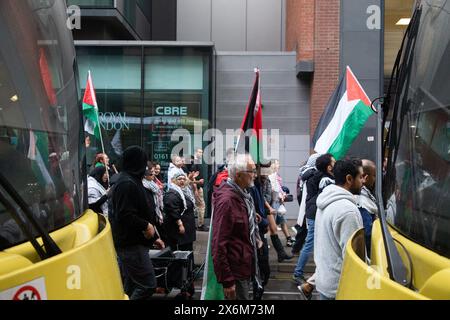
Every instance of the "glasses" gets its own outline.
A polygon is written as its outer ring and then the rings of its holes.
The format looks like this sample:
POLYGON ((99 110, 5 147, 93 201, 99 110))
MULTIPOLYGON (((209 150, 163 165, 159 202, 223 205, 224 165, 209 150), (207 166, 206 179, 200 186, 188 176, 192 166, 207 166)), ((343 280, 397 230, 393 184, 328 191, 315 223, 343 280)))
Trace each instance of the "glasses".
POLYGON ((251 170, 249 170, 241 171, 245 173, 257 174, 257 170, 255 169, 251 170))

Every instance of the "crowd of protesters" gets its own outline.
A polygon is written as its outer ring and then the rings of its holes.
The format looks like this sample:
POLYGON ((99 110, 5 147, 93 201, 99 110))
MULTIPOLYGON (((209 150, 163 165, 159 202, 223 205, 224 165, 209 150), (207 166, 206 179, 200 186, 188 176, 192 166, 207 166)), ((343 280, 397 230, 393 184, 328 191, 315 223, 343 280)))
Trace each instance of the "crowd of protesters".
MULTIPOLYGON (((193 251, 196 238, 196 231, 208 231, 204 223, 205 205, 203 190, 204 181, 203 177, 202 150, 197 148, 192 165, 187 165, 182 157, 174 155, 167 174, 167 180, 162 176, 160 164, 151 162, 142 148, 134 146, 125 150, 122 155, 120 172, 109 161, 109 157, 103 153, 97 153, 89 169, 88 184, 88 198, 89 208, 95 212, 103 215, 110 221, 125 293, 133 300, 150 299, 158 290, 155 272, 149 253, 150 249, 160 249, 168 248, 172 251, 193 251), (198 215, 198 223, 195 222, 198 215)), ((186 288, 182 289, 183 298, 192 298, 195 292, 193 282, 186 288)))
POLYGON ((292 276, 302 296, 307 300, 311 299, 314 288, 319 294, 320 299, 325 300, 335 299, 344 257, 345 247, 352 234, 361 228, 365 230, 367 250, 369 252, 372 225, 377 216, 376 200, 374 196, 375 176, 375 165, 371 160, 347 159, 336 161, 331 154, 313 154, 301 168, 297 184, 297 199, 300 207, 297 222, 295 240, 291 237, 288 231, 284 205, 287 200, 289 191, 283 184, 279 172, 279 161, 274 159, 270 167, 257 167, 250 155, 237 155, 215 176, 214 189, 212 196, 213 213, 212 218, 213 237, 212 256, 217 279, 223 286, 226 299, 249 299, 249 288, 253 286, 253 299, 261 299, 270 274, 270 268, 266 235, 269 234, 280 262, 291 259, 293 255, 300 254, 292 276), (286 253, 277 234, 277 224, 281 227, 287 241, 286 245, 292 247, 292 256, 286 253), (304 270, 306 264, 313 254, 316 268, 315 273, 306 280, 304 270))
MULTIPOLYGON (((369 253, 372 223, 377 218, 377 207, 374 195, 376 165, 370 160, 347 159, 336 161, 331 154, 312 154, 300 169, 297 184, 296 197, 300 208, 295 227, 295 237, 291 236, 286 218, 286 202, 294 200, 280 175, 280 162, 273 159, 269 165, 256 165, 249 154, 235 154, 233 150, 228 150, 224 166, 220 166, 207 183, 204 178, 203 161, 203 150, 198 148, 188 165, 184 158, 177 155, 172 156, 166 179, 162 176, 160 164, 149 161, 143 149, 139 147, 130 147, 123 152, 120 172, 110 163, 107 155, 102 153, 96 155, 90 169, 88 180, 88 200, 90 209, 107 217, 111 223, 114 240, 125 291, 131 299, 149 299, 157 290, 156 276, 149 254, 149 249, 162 249, 167 247, 174 251, 193 251, 197 231, 208 231, 204 218, 206 209, 205 198, 210 205, 213 231, 211 247, 214 269, 218 281, 223 287, 226 299, 250 299, 249 292, 253 291, 253 299, 261 300, 270 276, 269 248, 271 244, 276 252, 279 264, 299 255, 292 275, 302 296, 309 301, 315 288, 323 300, 335 299, 341 271, 345 246, 350 236, 359 229, 364 227, 367 249, 369 253), (305 278, 305 266, 313 255, 316 268, 314 273, 309 279, 305 278), (287 244, 282 243, 277 231, 282 231, 287 244), (291 247, 291 255, 286 252, 285 247, 291 247), (207 185, 208 195, 202 192, 207 185)), ((193 284, 182 294, 191 299, 195 292, 193 284)))

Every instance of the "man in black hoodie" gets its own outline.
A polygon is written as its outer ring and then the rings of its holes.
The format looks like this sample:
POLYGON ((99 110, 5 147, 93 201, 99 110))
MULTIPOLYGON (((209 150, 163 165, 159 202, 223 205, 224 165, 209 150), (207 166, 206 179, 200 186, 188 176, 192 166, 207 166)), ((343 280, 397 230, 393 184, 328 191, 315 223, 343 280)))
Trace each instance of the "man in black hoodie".
POLYGON ((150 208, 146 200, 145 191, 142 182, 146 169, 147 163, 147 156, 142 148, 134 146, 125 150, 123 154, 123 169, 118 180, 115 184, 112 199, 112 203, 113 211, 110 216, 110 219, 115 247, 118 255, 120 267, 125 289, 125 293, 129 296, 131 300, 141 300, 150 298, 154 293, 156 286, 156 279, 152 263, 149 256, 149 250, 155 240, 155 231, 154 227, 156 215, 155 210, 150 208))
POLYGON ((316 165, 317 170, 312 177, 306 176, 307 181, 306 184, 307 190, 306 205, 305 209, 306 215, 307 229, 308 227, 307 235, 296 266, 293 277, 295 282, 299 285, 306 281, 303 275, 304 268, 313 250, 314 238, 314 227, 316 211, 317 210, 316 201, 318 196, 324 188, 330 184, 334 184, 333 172, 333 168, 336 161, 331 154, 324 154, 317 158, 316 165))

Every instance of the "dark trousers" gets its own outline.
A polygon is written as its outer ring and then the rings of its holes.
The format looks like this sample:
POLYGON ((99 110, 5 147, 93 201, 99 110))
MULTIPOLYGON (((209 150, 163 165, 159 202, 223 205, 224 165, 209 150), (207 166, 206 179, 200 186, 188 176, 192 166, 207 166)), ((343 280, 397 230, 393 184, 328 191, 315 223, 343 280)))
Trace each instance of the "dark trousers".
POLYGON ((151 298, 156 288, 156 279, 152 263, 149 254, 149 248, 139 245, 122 248, 117 248, 118 260, 124 286, 125 293, 129 296, 130 300, 145 300, 151 298))
POLYGON ((236 286, 236 300, 249 300, 249 294, 250 284, 250 280, 249 280, 243 279, 245 280, 236 280, 235 284, 236 286))
POLYGON ((295 237, 295 242, 292 248, 292 252, 300 252, 306 239, 307 233, 306 221, 304 219, 303 226, 299 226, 297 223, 295 226, 296 231, 297 229, 297 233, 295 237))
POLYGON ((258 265, 260 273, 263 288, 258 290, 257 286, 256 281, 253 281, 253 300, 261 300, 264 292, 264 286, 266 286, 269 280, 271 271, 269 261, 269 253, 268 242, 261 231, 260 233, 261 239, 263 243, 263 247, 258 250, 258 265))

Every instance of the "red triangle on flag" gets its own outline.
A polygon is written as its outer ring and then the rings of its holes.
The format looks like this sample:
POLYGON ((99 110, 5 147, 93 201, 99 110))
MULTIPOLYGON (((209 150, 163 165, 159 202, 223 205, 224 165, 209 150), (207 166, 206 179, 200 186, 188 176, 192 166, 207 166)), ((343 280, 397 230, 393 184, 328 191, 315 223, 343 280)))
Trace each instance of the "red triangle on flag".
POLYGON ((90 73, 89 74, 85 92, 83 100, 83 103, 93 106, 97 106, 96 101, 95 92, 93 87, 92 80, 90 73))
POLYGON ((371 102, 369 98, 351 70, 347 65, 346 77, 347 87, 347 96, 349 101, 358 100, 362 100, 367 106, 371 106, 371 102))

